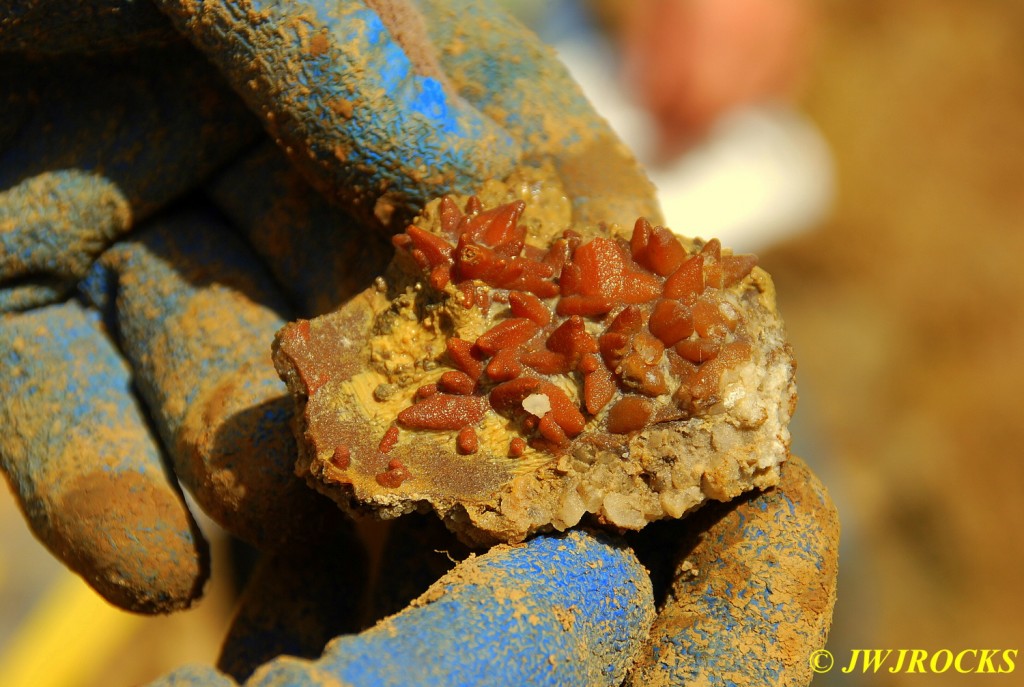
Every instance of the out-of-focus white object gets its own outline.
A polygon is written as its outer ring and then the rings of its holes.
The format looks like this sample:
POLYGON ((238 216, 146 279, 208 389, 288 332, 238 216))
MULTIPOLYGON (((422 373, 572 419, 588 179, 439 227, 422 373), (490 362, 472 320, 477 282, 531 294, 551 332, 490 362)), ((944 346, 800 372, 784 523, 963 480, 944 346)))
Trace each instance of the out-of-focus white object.
POLYGON ((649 174, 659 190, 659 197, 668 225, 683 234, 694 235, 705 231, 739 250, 757 250, 790 235, 813 227, 824 218, 831 204, 833 192, 833 171, 829 151, 815 128, 803 117, 791 109, 763 107, 734 112, 719 121, 706 141, 665 168, 649 168, 649 174))
POLYGON ((654 125, 647 113, 633 103, 618 78, 618 70, 613 55, 600 39, 575 33, 563 40, 555 39, 553 47, 593 104, 640 160, 657 188, 667 226, 681 234, 708 238, 715 237, 738 252, 756 251, 815 226, 825 218, 834 196, 834 172, 830 150, 811 120, 793 109, 782 105, 753 107, 733 112, 719 120, 705 140, 667 165, 654 166, 654 125))

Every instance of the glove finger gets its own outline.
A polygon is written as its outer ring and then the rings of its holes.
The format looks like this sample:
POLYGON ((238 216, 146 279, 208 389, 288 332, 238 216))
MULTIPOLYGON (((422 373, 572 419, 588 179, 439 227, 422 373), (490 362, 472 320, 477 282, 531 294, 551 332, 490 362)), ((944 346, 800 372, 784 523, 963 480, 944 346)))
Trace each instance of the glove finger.
MULTIPOLYGON (((100 260, 108 274, 107 285, 114 290, 121 345, 134 370, 141 393, 170 454, 178 476, 207 513, 232 533, 260 548, 274 548, 295 537, 310 536, 341 517, 339 510, 310 490, 294 473, 295 441, 287 426, 293 406, 276 374, 270 356, 270 344, 287 308, 260 263, 230 231, 208 216, 193 212, 157 221, 131 240, 114 245, 100 260)), ((105 281, 99 276, 87 284, 98 291, 105 281)))
POLYGON ((210 197, 260 256, 305 318, 333 311, 371 284, 383 271, 393 254, 393 248, 380 234, 358 223, 342 210, 331 205, 304 181, 277 146, 267 143, 237 160, 211 181, 207 188, 210 197))
POLYGON ((6 188, 39 173, 63 169, 91 170, 104 175, 119 187, 131 206, 135 221, 144 218, 193 186, 254 140, 259 130, 258 123, 200 56, 187 48, 132 53, 129 60, 122 56, 21 62, 9 57, 3 66, 5 99, 31 104, 14 142, 0 156, 0 188, 6 188))
POLYGON ((0 193, 0 312, 25 309, 63 299, 85 275, 96 256, 117 237, 130 229, 131 211, 126 200, 116 185, 100 175, 76 170, 61 170, 54 172, 44 172, 0 193))
POLYGON ((238 685, 232 679, 210 666, 196 665, 189 665, 178 669, 150 683, 147 687, 235 687, 238 685))
POLYGON ((270 133, 314 187, 351 208, 360 221, 401 227, 426 202, 447 192, 469 192, 483 179, 505 177, 519 158, 519 147, 502 129, 443 87, 443 75, 431 71, 429 60, 412 60, 392 36, 380 17, 363 3, 349 0, 343 2, 263 0, 240 6, 227 0, 196 3, 184 0, 157 0, 178 28, 213 61, 254 112, 259 113, 270 133))
POLYGON ((630 550, 585 532, 575 531, 562 536, 540 536, 518 547, 500 546, 460 564, 408 608, 360 635, 341 637, 328 644, 321 659, 313 662, 289 658, 278 659, 258 670, 247 684, 263 686, 286 684, 298 687, 349 684, 356 686, 475 685, 619 685, 647 631, 654 612, 649 577, 630 550))
POLYGON ((95 52, 159 46, 181 39, 167 20, 152 3, 138 0, 91 0, 87 2, 69 2, 65 0, 23 0, 6 4, 4 21, 0 23, 0 52, 11 52, 39 54, 95 52))
POLYGON ((10 57, 0 69, 1 96, 21 118, 16 132, 8 133, 8 145, 0 155, 0 189, 6 189, 0 202, 0 308, 23 309, 65 296, 95 258, 115 237, 197 183, 252 140, 258 134, 258 123, 193 51, 180 50, 131 54, 131 58, 48 61, 21 63, 10 57))
POLYGON ((708 506, 675 527, 663 528, 649 543, 675 559, 671 585, 652 628, 650 638, 627 685, 674 684, 740 685, 808 684, 812 678, 810 654, 824 645, 835 602, 839 527, 836 510, 823 485, 798 458, 791 458, 784 466, 779 487, 729 504, 708 506))
POLYGON ((320 656, 326 643, 335 636, 359 631, 359 614, 366 582, 366 560, 360 543, 351 528, 346 528, 330 537, 321 538, 314 543, 289 547, 281 551, 264 555, 246 586, 217 662, 217 668, 240 682, 246 680, 257 667, 281 655, 315 658, 320 656))
POLYGON ((522 143, 526 160, 552 160, 573 203, 575 219, 581 223, 615 222, 628 227, 641 215, 658 224, 661 218, 654 188, 634 158, 603 119, 599 117, 550 47, 543 45, 535 35, 490 0, 415 0, 428 20, 428 28, 445 72, 466 99, 522 143))
POLYGON ((73 301, 26 313, 4 315, 0 321, 0 357, 4 368, 0 380, 0 461, 34 533, 47 547, 110 602, 129 610, 148 613, 165 612, 186 608, 199 596, 208 573, 208 550, 175 485, 171 485, 143 419, 131 395, 129 371, 101 329, 96 318, 73 301))

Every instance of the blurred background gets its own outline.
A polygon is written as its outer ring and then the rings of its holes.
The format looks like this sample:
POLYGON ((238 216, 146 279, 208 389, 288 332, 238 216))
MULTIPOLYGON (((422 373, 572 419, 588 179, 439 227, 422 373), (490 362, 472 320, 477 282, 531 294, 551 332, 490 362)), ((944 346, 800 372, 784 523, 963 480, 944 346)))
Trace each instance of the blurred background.
MULTIPOLYGON (((1024 559, 1024 434, 1020 398, 1024 382, 1024 276, 1017 263, 1024 255, 1024 7, 1020 2, 892 1, 825 2, 818 53, 802 104, 830 144, 835 162, 837 192, 831 214, 817 229, 763 251, 763 265, 773 274, 799 363, 800 416, 795 436, 820 442, 796 447, 811 458, 837 499, 844 528, 839 599, 831 646, 847 655, 850 648, 932 649, 1024 648, 1024 597, 1019 588, 1024 559)), ((833 684, 912 685, 919 675, 886 675, 833 684)), ((927 684, 983 684, 983 677, 950 674, 927 676, 927 684)))
MULTIPOLYGON (((1024 2, 995 0, 683 0, 694 7, 711 2, 730 4, 746 21, 710 25, 709 33, 732 30, 768 47, 745 55, 758 64, 775 64, 774 76, 729 93, 673 102, 671 84, 729 83, 731 54, 710 57, 725 66, 675 76, 660 67, 697 58, 677 52, 681 44, 716 52, 681 29, 651 35, 630 2, 510 2, 506 3, 557 47, 590 96, 651 169, 671 228, 687 235, 719 236, 738 251, 755 250, 774 279, 799 365, 800 403, 793 427, 794 447, 822 476, 839 507, 843 530, 839 599, 829 647, 843 663, 854 649, 1024 649, 1024 599, 1019 582, 1024 565, 1024 424, 1020 408, 1024 385, 1024 140, 1024 2), (792 49, 774 54, 780 35, 792 49)), ((6 489, 0 489, 0 686, 83 687, 137 684, 189 661, 213 662, 229 620, 233 594, 224 543, 214 535, 215 580, 198 609, 169 618, 140 618, 116 612, 55 564, 27 532, 6 489)), ((817 678, 815 685, 982 684, 972 675, 844 675, 837 670, 817 678)))

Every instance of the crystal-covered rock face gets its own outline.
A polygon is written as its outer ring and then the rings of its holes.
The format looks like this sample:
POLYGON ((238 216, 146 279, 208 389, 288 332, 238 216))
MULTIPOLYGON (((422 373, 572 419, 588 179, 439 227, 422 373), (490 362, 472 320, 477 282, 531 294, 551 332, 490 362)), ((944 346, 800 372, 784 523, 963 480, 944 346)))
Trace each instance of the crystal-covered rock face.
POLYGON ((584 519, 635 530, 656 519, 681 516, 709 498, 727 500, 749 489, 773 485, 789 448, 787 424, 795 402, 792 359, 775 309, 773 284, 751 255, 732 255, 717 242, 683 239, 640 218, 628 237, 617 226, 570 228, 553 213, 535 210, 512 186, 487 189, 480 198, 436 200, 395 242, 396 257, 384 278, 335 314, 286 326, 274 344, 277 367, 298 401, 299 468, 315 486, 348 508, 370 509, 388 518, 428 505, 468 542, 519 541, 537 529, 567 529, 584 519))

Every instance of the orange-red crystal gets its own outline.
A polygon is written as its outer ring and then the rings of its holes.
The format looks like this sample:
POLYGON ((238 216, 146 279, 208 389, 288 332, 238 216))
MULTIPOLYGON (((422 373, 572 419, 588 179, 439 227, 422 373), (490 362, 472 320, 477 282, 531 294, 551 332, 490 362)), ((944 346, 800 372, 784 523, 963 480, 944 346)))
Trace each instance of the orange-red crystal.
MULTIPOLYGON (((492 411, 517 421, 522 435, 511 437, 507 455, 517 458, 529 444, 541 450, 560 451, 586 430, 589 420, 608 408, 602 429, 609 434, 631 434, 662 418, 697 415, 716 400, 722 373, 751 356, 751 346, 743 337, 740 315, 722 301, 721 292, 745 278, 757 263, 752 255, 722 255, 720 242, 711 239, 692 254, 671 231, 639 218, 629 241, 600 237, 587 241, 568 229, 545 250, 526 245, 526 228, 518 223, 526 205, 516 202, 485 210, 474 196, 462 211, 447 197, 439 205, 441 236, 413 226, 392 240, 399 251, 406 251, 423 271, 427 282, 438 290, 453 282, 467 308, 507 304, 507 316, 499 312, 495 324, 472 342, 455 337, 447 341, 446 370, 435 383, 417 389, 412 405, 398 413, 398 424, 411 429, 457 431, 456 445, 461 454, 476 454, 479 444, 474 428, 492 411), (544 395, 550 408, 538 418, 523 405, 531 395, 544 395), (579 402, 550 378, 566 374, 577 384, 579 402), (662 363, 667 355, 669 374, 662 363)), ((400 484, 408 475, 391 466, 377 481, 400 484)))

